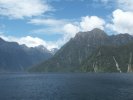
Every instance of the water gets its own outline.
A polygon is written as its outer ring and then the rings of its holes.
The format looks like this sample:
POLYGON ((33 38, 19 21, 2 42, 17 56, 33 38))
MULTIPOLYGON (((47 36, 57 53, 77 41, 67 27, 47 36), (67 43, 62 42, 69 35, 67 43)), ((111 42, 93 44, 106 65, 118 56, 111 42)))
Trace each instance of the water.
POLYGON ((133 100, 133 74, 91 74, 93 73, 85 74, 81 73, 71 74, 52 74, 48 73, 50 74, 0 74, 0 100, 133 100))

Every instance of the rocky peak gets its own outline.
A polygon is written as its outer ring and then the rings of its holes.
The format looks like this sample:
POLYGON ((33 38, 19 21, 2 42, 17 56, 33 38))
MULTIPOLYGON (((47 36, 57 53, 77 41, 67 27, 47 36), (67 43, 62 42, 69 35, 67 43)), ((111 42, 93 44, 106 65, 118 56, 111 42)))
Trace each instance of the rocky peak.
POLYGON ((103 30, 96 28, 94 29, 88 33, 92 33, 90 34, 94 35, 98 37, 107 37, 108 36, 103 30))
POLYGON ((132 42, 133 40, 133 36, 130 35, 126 33, 124 34, 113 35, 111 36, 111 40, 114 44, 118 45, 123 44, 129 43, 127 42, 132 42))
POLYGON ((85 32, 81 32, 77 33, 75 37, 76 39, 85 38, 107 38, 108 36, 103 30, 96 28, 90 31, 85 32))

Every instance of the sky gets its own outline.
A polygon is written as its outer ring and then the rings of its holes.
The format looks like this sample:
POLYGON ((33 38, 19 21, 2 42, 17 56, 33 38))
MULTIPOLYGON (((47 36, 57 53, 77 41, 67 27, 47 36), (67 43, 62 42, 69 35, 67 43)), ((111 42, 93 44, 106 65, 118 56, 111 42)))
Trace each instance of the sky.
POLYGON ((77 34, 75 33, 81 32, 90 31, 95 28, 99 28, 103 30, 109 34, 109 35, 113 34, 128 33, 132 35, 133 35, 133 0, 0 0, 0 37, 7 41, 14 41, 19 43, 20 44, 24 44, 28 46, 28 47, 32 47, 40 45, 44 46, 50 50, 53 48, 59 48, 64 44, 67 42, 77 34))

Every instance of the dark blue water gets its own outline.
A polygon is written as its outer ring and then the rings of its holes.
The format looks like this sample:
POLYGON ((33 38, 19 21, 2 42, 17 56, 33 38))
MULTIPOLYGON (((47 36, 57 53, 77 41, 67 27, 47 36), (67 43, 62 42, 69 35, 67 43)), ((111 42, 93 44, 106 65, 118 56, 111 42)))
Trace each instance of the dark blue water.
POLYGON ((80 74, 76 73, 78 74, 0 74, 0 100, 133 100, 133 74, 84 74, 80 74))

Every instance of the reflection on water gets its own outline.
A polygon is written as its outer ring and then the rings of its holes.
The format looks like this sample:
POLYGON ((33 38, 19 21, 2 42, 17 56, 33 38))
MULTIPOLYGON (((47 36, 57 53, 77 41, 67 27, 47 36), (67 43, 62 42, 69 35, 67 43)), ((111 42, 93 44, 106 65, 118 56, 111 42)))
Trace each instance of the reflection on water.
POLYGON ((90 73, 88 74, 82 73, 70 74, 66 73, 68 74, 0 74, 0 100, 133 100, 133 74, 94 74, 90 73))

